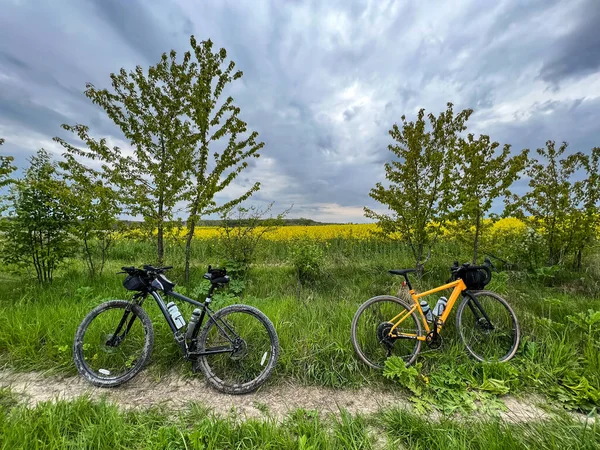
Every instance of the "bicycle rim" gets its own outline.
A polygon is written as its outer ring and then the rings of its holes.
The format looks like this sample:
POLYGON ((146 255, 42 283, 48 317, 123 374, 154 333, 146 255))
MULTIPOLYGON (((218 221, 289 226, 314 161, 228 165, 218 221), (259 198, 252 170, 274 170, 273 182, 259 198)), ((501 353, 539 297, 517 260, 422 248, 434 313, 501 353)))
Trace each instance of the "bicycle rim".
POLYGON ((199 361, 208 381, 219 390, 230 393, 244 393, 252 391, 262 384, 268 377, 273 369, 278 356, 278 342, 276 333, 270 321, 259 311, 254 308, 243 306, 232 306, 218 311, 207 324, 200 337, 200 350, 208 352, 216 350, 227 350, 223 353, 211 354, 200 357, 199 361))
POLYGON ((100 384, 114 382, 128 378, 129 373, 140 370, 140 366, 148 357, 147 333, 143 322, 133 309, 129 310, 126 303, 119 303, 105 308, 92 317, 83 331, 81 338, 77 343, 76 351, 82 365, 94 382, 100 384))
MULTIPOLYGON (((401 338, 389 339, 387 335, 392 325, 392 319, 402 313, 406 314, 409 309, 408 305, 395 297, 376 297, 368 301, 359 308, 352 323, 352 340, 356 351, 360 358, 371 367, 378 369, 383 369, 386 359, 393 355, 402 358, 407 365, 413 363, 420 349, 421 342, 415 339, 401 338)), ((394 331, 419 337, 422 333, 422 329, 416 315, 413 313, 403 321, 394 331)))
POLYGON ((512 358, 516 352, 519 340, 519 327, 515 314, 507 303, 499 296, 491 292, 481 291, 474 294, 476 301, 467 297, 461 305, 457 315, 457 327, 460 335, 468 351, 477 359, 481 361, 498 362, 506 361, 512 358))

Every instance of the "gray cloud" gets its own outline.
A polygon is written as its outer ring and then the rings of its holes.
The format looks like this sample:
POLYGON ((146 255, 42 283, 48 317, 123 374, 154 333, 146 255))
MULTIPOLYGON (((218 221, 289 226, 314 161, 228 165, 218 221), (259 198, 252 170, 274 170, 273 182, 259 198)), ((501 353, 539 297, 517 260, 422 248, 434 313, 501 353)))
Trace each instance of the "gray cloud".
POLYGON ((68 120, 65 116, 46 106, 33 103, 23 92, 4 90, 0 92, 0 116, 3 120, 17 126, 25 123, 29 125, 29 129, 46 136, 51 136, 59 131, 59 127, 62 123, 66 123, 68 120))
POLYGON ((561 37, 556 44, 558 52, 545 62, 541 70, 540 74, 543 79, 552 83, 558 83, 567 78, 581 76, 597 72, 600 68, 600 6, 596 0, 589 0, 581 4, 579 20, 574 24, 566 35, 561 37))
POLYGON ((162 53, 174 47, 180 35, 189 35, 192 28, 191 22, 178 13, 176 8, 171 7, 166 15, 152 13, 162 11, 161 3, 153 1, 149 2, 136 0, 123 1, 119 0, 91 0, 95 10, 123 41, 152 64, 156 62, 162 53))
POLYGON ((572 149, 586 151, 596 144, 600 110, 598 35, 593 33, 600 14, 594 0, 569 2, 534 0, 526 2, 501 0, 491 5, 477 0, 441 3, 434 9, 416 2, 374 1, 229 1, 201 3, 191 0, 165 1, 67 0, 46 4, 28 0, 4 5, 0 23, 0 134, 10 138, 2 151, 28 152, 22 140, 36 149, 60 131, 60 122, 90 124, 93 134, 118 141, 122 137, 102 111, 83 96, 85 82, 107 87, 111 71, 155 63, 163 51, 186 51, 189 33, 200 39, 211 38, 217 47, 225 47, 245 77, 229 89, 251 129, 257 130, 266 144, 260 159, 255 160, 229 193, 223 193, 218 199, 227 200, 234 192, 261 180, 262 190, 251 201, 264 203, 275 200, 282 210, 294 202, 293 215, 315 216, 322 220, 362 220, 361 206, 377 207, 367 194, 376 182, 384 180, 383 163, 390 159, 388 130, 404 113, 411 121, 420 107, 438 114, 450 100, 456 109, 475 108, 469 130, 512 144, 515 151, 525 147, 537 148, 549 139, 570 141, 572 149))

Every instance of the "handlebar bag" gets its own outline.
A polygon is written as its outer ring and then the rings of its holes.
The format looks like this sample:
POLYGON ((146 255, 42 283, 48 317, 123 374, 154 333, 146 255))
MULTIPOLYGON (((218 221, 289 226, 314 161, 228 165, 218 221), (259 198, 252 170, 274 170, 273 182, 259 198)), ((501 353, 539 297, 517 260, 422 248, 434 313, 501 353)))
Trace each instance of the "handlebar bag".
POLYGON ((485 271, 481 269, 470 269, 468 268, 460 271, 457 275, 458 278, 462 278, 465 284, 469 290, 480 290, 484 288, 489 282, 488 277, 485 271))
POLYGON ((142 291, 146 288, 146 284, 140 275, 129 275, 123 280, 123 285, 127 290, 132 291, 142 291))

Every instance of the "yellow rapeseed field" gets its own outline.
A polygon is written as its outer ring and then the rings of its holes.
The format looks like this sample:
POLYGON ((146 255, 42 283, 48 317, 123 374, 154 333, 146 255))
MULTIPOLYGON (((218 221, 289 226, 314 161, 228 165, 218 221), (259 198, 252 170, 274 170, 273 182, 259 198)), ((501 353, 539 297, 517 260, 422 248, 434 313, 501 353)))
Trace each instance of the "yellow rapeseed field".
MULTIPOLYGON (((300 238, 306 238, 324 241, 335 239, 343 239, 364 240, 374 238, 373 234, 378 229, 376 224, 335 224, 329 225, 302 226, 298 225, 279 227, 264 234, 265 239, 273 241, 288 241, 300 238)), ((493 239, 504 237, 516 237, 525 231, 527 227, 526 223, 516 218, 504 218, 495 222, 485 231, 493 239)), ((196 227, 194 235, 198 240, 209 240, 219 237, 220 233, 219 227, 212 226, 196 227)), ((442 227, 442 236, 447 237, 459 231, 455 224, 442 227)), ((184 238, 188 230, 184 228, 172 230, 168 236, 184 238)), ((143 235, 140 230, 129 230, 130 237, 143 235)), ((257 227, 256 232, 262 231, 261 227, 257 227)), ((485 222, 489 223, 489 218, 485 222)))
MULTIPOLYGON (((309 238, 323 241, 337 238, 362 240, 372 238, 374 232, 378 230, 376 224, 336 224, 332 225, 304 226, 299 225, 289 226, 283 226, 276 229, 265 234, 266 239, 274 241, 283 241, 292 240, 298 238, 309 238)), ((516 218, 505 218, 495 222, 489 230, 492 235, 512 235, 519 234, 525 231, 526 225, 524 222, 516 218)), ((210 239, 218 236, 219 232, 217 227, 201 227, 196 229, 195 236, 200 239, 210 239)))
MULTIPOLYGON (((375 224, 337 224, 333 225, 303 226, 283 226, 271 231, 265 233, 264 237, 269 240, 276 241, 285 241, 292 240, 296 238, 310 238, 323 241, 337 238, 350 239, 369 239, 377 228, 375 224)), ((218 236, 219 232, 217 227, 202 227, 195 230, 195 237, 202 239, 210 239, 218 236)), ((261 231, 259 226, 256 231, 261 231)))

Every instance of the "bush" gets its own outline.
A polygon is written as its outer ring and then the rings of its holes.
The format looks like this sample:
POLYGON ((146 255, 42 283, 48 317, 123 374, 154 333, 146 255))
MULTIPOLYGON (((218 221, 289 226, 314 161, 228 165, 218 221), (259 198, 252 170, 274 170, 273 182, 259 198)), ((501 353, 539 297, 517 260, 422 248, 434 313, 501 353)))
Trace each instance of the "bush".
POLYGON ((296 240, 292 243, 291 261, 295 270, 298 281, 302 284, 315 281, 321 277, 323 273, 323 264, 324 250, 327 245, 316 241, 305 238, 296 240))
POLYGON ((267 219, 263 218, 272 211, 273 202, 263 209, 253 206, 246 208, 239 205, 236 210, 231 209, 227 210, 221 215, 222 223, 219 229, 219 239, 222 257, 229 273, 240 278, 244 278, 250 266, 255 260, 255 250, 266 234, 277 230, 283 223, 283 219, 288 211, 285 211, 274 218, 272 216, 267 219))

